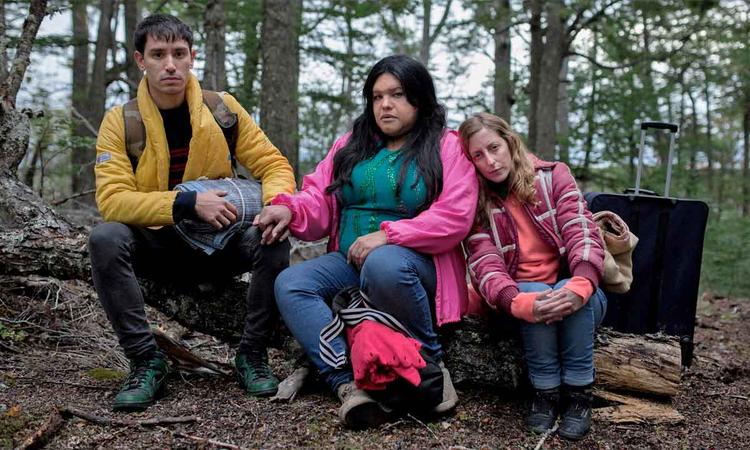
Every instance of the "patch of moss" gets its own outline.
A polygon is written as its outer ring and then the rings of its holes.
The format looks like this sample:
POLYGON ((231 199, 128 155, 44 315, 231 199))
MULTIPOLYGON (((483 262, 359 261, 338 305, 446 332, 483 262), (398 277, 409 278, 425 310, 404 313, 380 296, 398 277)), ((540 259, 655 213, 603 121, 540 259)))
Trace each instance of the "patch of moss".
POLYGON ((0 449, 11 448, 13 447, 13 435, 26 426, 27 419, 22 415, 13 413, 13 408, 12 410, 0 415, 0 449))
POLYGON ((102 381, 119 380, 123 379, 127 375, 124 372, 116 370, 105 368, 98 367, 92 369, 87 372, 87 375, 97 380, 102 381))

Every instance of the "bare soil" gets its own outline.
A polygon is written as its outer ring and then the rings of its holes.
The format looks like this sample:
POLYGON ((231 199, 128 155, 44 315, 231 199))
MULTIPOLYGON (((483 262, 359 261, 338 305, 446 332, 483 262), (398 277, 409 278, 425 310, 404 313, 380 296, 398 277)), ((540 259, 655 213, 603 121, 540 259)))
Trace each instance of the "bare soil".
MULTIPOLYGON (((461 401, 454 415, 427 420, 408 416, 374 430, 356 432, 343 429, 337 417, 338 401, 318 386, 306 390, 291 403, 284 404, 248 397, 231 377, 186 374, 172 374, 168 395, 144 413, 124 415, 112 413, 109 408, 125 369, 125 362, 89 287, 83 283, 40 279, 34 281, 0 280, 0 448, 13 448, 41 425, 56 407, 71 406, 105 418, 142 420, 147 418, 197 416, 197 422, 156 427, 99 425, 74 417, 67 420, 46 446, 53 449, 223 448, 206 440, 247 448, 535 448, 541 437, 526 433, 523 426, 524 400, 521 394, 458 386, 461 401)), ((581 442, 571 443, 553 435, 544 441, 542 448, 583 448, 592 449, 657 448, 736 449, 750 445, 750 299, 713 298, 706 294, 699 303, 694 364, 684 373, 680 393, 672 403, 686 417, 683 425, 657 426, 646 424, 616 425, 595 421, 592 432, 581 442)), ((185 337, 203 356, 229 363, 234 353, 227 345, 209 337, 193 335, 185 337)), ((275 349, 271 362, 281 378, 293 370, 291 359, 283 352, 275 349)))

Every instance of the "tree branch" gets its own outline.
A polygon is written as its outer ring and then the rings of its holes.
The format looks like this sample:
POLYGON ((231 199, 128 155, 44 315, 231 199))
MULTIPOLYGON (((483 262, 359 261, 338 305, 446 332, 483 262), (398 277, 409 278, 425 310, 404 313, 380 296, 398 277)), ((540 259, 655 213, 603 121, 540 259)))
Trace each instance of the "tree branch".
POLYGON ((32 0, 30 4, 28 15, 24 21, 21 34, 13 63, 7 78, 4 83, 0 86, 0 100, 5 108, 13 108, 15 105, 15 100, 30 61, 30 55, 36 35, 46 12, 47 0, 32 0))
POLYGON ((576 17, 567 30, 566 34, 569 36, 568 41, 568 46, 573 42, 580 31, 600 19, 608 8, 624 0, 610 0, 609 2, 582 23, 581 23, 579 27, 579 23, 583 18, 584 9, 580 10, 576 17))
POLYGON ((445 25, 449 12, 453 0, 448 0, 445 7, 443 14, 439 22, 435 28, 433 33, 428 38, 428 46, 431 46, 439 35, 440 32, 445 25))

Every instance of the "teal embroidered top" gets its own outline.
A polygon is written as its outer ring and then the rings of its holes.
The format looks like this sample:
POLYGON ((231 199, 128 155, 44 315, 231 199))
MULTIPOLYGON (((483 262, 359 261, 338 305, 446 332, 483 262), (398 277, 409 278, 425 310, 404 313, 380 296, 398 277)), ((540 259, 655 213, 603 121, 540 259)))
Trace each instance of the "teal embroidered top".
POLYGON ((380 230, 380 224, 384 221, 393 221, 416 216, 417 208, 426 200, 426 186, 423 179, 418 173, 415 160, 411 161, 405 175, 404 183, 400 193, 400 198, 397 199, 399 174, 403 163, 402 151, 390 151, 383 147, 376 155, 369 159, 360 162, 353 168, 351 177, 352 185, 345 185, 341 191, 341 215, 339 245, 339 251, 346 256, 350 246, 358 237, 380 230))

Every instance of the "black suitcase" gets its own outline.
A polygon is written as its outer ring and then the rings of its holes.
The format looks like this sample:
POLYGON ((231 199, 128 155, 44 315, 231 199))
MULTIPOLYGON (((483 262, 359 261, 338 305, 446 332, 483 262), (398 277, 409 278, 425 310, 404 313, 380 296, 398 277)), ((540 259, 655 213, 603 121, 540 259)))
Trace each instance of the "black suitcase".
POLYGON ((627 189, 624 194, 596 193, 586 193, 585 197, 592 212, 608 210, 619 215, 639 239, 633 254, 633 280, 630 291, 624 294, 607 293, 608 309, 603 324, 619 331, 639 334, 661 332, 679 337, 682 351, 682 364, 687 367, 691 364, 693 353, 693 340, 703 244, 709 209, 706 203, 698 200, 680 199, 669 197, 674 146, 678 125, 659 122, 642 122, 641 127, 641 136, 635 189, 627 189), (669 162, 664 197, 640 189, 645 131, 650 128, 670 130, 669 162))

